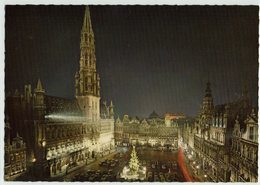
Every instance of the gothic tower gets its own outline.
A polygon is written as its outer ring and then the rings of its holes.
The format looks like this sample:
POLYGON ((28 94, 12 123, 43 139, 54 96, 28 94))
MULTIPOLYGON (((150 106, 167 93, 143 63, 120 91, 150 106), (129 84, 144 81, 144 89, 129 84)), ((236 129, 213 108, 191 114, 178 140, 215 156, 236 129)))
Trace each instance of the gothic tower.
POLYGON ((80 67, 79 72, 76 72, 75 77, 75 88, 76 90, 75 95, 81 108, 84 112, 87 120, 92 121, 96 121, 100 119, 100 80, 99 75, 96 70, 96 61, 95 50, 94 35, 92 27, 91 22, 89 7, 87 5, 85 12, 81 33, 80 52, 80 67))
POLYGON ((210 111, 212 111, 214 107, 213 103, 213 99, 211 91, 210 82, 208 82, 207 85, 205 92, 205 95, 203 99, 202 112, 204 114, 208 114, 212 112, 210 111))

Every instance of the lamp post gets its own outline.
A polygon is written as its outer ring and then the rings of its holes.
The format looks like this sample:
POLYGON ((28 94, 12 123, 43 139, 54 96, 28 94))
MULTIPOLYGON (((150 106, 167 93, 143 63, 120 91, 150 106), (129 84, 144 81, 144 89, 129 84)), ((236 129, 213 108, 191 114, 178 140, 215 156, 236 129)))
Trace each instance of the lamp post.
POLYGON ((208 181, 207 178, 208 177, 207 174, 204 174, 204 182, 207 182, 208 181))
POLYGON ((196 167, 198 177, 200 173, 199 174, 200 166, 198 164, 196 167))

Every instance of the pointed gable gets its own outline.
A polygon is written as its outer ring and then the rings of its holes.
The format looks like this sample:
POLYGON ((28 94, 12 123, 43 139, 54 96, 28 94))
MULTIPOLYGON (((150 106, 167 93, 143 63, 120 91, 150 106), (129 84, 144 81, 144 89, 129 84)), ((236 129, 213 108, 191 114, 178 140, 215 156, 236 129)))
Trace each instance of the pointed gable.
POLYGON ((246 124, 258 124, 257 116, 256 115, 254 109, 252 109, 252 112, 248 115, 246 120, 245 121, 246 124))
POLYGON ((118 115, 118 118, 116 120, 116 124, 121 124, 121 121, 118 115))

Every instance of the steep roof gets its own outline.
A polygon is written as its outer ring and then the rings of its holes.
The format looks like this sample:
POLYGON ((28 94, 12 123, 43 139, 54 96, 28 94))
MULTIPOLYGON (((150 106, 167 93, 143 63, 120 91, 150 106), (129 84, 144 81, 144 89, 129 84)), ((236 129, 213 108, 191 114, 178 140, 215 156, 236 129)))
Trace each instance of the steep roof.
POLYGON ((83 114, 82 110, 81 110, 79 105, 76 99, 67 99, 59 97, 50 96, 46 95, 45 98, 46 107, 46 111, 47 115, 50 114, 63 114, 73 116, 82 116, 83 114))
POLYGON ((224 104, 218 105, 215 106, 213 112, 215 114, 223 114, 227 111, 228 112, 229 122, 230 126, 233 127, 237 118, 237 116, 238 116, 240 124, 240 128, 243 129, 244 129, 245 126, 244 121, 251 112, 252 110, 252 106, 247 99, 246 99, 241 98, 236 101, 224 104))

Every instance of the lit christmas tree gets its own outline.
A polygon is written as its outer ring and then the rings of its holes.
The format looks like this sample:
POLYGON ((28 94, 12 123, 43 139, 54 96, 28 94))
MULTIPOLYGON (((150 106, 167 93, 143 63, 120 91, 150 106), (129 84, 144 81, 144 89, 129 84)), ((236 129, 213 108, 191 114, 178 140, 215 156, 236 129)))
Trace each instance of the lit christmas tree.
POLYGON ((129 166, 130 170, 132 173, 132 174, 136 174, 139 168, 139 161, 135 150, 135 146, 133 146, 133 149, 131 154, 131 158, 129 162, 129 166))

